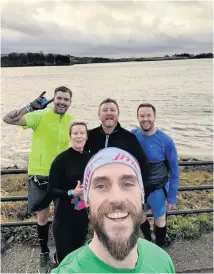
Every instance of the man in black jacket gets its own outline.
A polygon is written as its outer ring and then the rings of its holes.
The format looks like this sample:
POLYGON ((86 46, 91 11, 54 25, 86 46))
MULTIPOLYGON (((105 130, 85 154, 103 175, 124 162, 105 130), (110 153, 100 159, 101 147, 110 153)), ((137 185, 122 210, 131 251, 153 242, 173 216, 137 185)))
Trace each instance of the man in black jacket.
POLYGON ((146 155, 144 151, 138 141, 135 135, 130 132, 122 127, 118 121, 119 117, 119 107, 116 101, 112 99, 108 98, 100 103, 98 114, 101 121, 101 125, 99 127, 89 130, 88 139, 85 147, 90 150, 91 154, 93 155, 103 148, 108 147, 115 147, 120 148, 129 152, 136 158, 139 163, 141 170, 143 181, 145 186, 147 181, 149 173, 149 163, 146 155))

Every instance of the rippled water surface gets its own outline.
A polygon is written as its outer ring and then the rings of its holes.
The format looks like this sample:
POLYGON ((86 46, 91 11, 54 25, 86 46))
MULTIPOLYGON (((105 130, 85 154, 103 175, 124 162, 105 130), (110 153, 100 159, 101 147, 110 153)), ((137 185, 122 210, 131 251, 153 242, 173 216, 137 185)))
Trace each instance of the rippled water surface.
MULTIPOLYGON (((165 131, 174 139, 180 156, 191 156, 203 159, 211 159, 213 154, 212 148, 213 116, 213 64, 211 59, 191 60, 150 62, 103 64, 94 64, 57 67, 2 68, 1 101, 1 116, 13 109, 22 107, 39 95, 41 91, 46 90, 48 98, 52 97, 53 91, 57 86, 64 85, 70 87, 74 93, 72 107, 69 111, 74 114, 77 119, 86 121, 90 128, 99 125, 97 113, 99 103, 108 96, 114 98, 118 101, 120 108, 120 123, 129 130, 137 126, 136 109, 140 103, 147 102, 154 104, 157 110, 157 126, 165 131)), ((26 131, 19 127, 7 125, 1 122, 1 163, 3 167, 17 164, 21 167, 25 167, 31 143, 31 130, 26 131)))

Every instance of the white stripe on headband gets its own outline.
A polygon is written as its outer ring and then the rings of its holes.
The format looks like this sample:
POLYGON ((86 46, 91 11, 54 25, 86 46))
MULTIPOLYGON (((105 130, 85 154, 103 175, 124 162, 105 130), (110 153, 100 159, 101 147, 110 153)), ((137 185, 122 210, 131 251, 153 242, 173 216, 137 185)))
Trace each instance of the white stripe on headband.
POLYGON ((116 163, 120 163, 128 166, 132 168, 135 172, 138 178, 138 182, 141 190, 142 192, 143 202, 144 200, 144 188, 141 173, 140 167, 136 159, 131 154, 124 150, 117 148, 113 147, 109 147, 101 150, 91 158, 87 165, 85 169, 83 182, 84 190, 84 199, 86 204, 88 201, 88 195, 90 187, 91 181, 92 176, 95 170, 102 166, 109 164, 116 163))

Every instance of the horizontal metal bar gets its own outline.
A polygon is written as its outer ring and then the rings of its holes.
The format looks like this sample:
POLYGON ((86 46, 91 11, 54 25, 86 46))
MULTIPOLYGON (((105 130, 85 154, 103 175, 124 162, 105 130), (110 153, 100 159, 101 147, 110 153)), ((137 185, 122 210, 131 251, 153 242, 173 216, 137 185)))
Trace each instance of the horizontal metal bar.
MULTIPOLYGON (((178 191, 185 191, 202 190, 209 190, 213 189, 213 185, 203 185, 201 186, 187 186, 179 187, 178 191)), ((20 201, 27 201, 28 199, 28 197, 26 196, 10 196, 6 197, 1 197, 0 200, 1 202, 5 202, 20 201)))
MULTIPOLYGON (((213 185, 205 185, 203 186, 189 186, 179 187, 178 191, 185 191, 202 190, 209 190, 213 189, 213 185)), ((7 197, 0 197, 0 201, 3 202, 22 201, 27 201, 28 199, 28 197, 26 196, 9 196, 7 197)))
MULTIPOLYGON (((9 222, 1 223, 1 227, 7 227, 22 226, 31 226, 39 224, 35 221, 29 221, 25 222, 25 221, 23 222, 9 222)), ((47 222, 50 224, 53 222, 51 221, 47 222)))
POLYGON ((24 174, 28 173, 27 170, 28 169, 1 169, 1 175, 12 174, 24 174))
POLYGON ((209 190, 213 189, 213 185, 202 185, 200 186, 187 186, 179 187, 179 189, 177 190, 181 191, 185 191, 200 190, 209 190))
MULTIPOLYGON (((201 209, 183 210, 176 210, 168 211, 167 215, 186 215, 197 214, 208 213, 213 212, 213 208, 203 208, 205 209, 201 209)), ((37 222, 35 221, 32 221, 28 222, 9 222, 1 223, 1 227, 5 227, 22 226, 28 226, 37 225, 37 222)), ((154 215, 150 214, 147 214, 148 217, 152 217, 154 215)), ((47 222, 50 223, 52 223, 52 221, 47 222)))
POLYGON ((179 166, 193 166, 208 165, 213 165, 213 161, 180 161, 179 164, 179 166))
MULTIPOLYGON (((213 165, 213 161, 180 161, 179 164, 179 166, 192 166, 209 165, 213 165)), ((1 175, 12 174, 25 174, 27 173, 27 169, 2 169, 1 171, 1 175)))
POLYGON ((169 211, 168 210, 167 215, 183 215, 194 214, 209 213, 213 212, 213 208, 203 208, 205 209, 200 209, 184 210, 175 210, 169 211))
POLYGON ((28 199, 28 197, 26 196, 10 196, 6 197, 1 197, 0 200, 1 202, 5 202, 20 201, 27 201, 28 199))
MULTIPOLYGON (((213 212, 213 208, 205 208, 203 209, 199 209, 183 210, 172 210, 167 212, 167 215, 188 215, 195 214, 208 213, 213 212)), ((146 215, 149 217, 153 217, 153 215, 154 214, 150 213, 146 215)))

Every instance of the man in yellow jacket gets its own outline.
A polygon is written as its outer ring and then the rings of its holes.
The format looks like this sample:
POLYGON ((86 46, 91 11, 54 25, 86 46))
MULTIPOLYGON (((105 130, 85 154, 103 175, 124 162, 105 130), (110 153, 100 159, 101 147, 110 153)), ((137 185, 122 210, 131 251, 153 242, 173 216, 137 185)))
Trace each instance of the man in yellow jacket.
POLYGON ((44 199, 46 195, 48 183, 48 177, 51 164, 58 154, 67 149, 68 149, 70 143, 69 132, 70 123, 75 119, 70 114, 66 113, 71 104, 72 94, 71 90, 66 87, 62 86, 55 89, 53 99, 49 101, 44 97, 45 91, 35 100, 26 106, 18 110, 13 110, 4 116, 3 121, 8 124, 17 125, 22 126, 25 130, 30 128, 33 130, 31 151, 29 156, 28 169, 29 180, 28 187, 28 212, 36 212, 38 221, 37 228, 41 249, 39 269, 40 273, 44 273, 48 271, 50 262, 48 243, 48 234, 49 226, 48 222, 49 212, 49 201, 44 205, 44 199), (38 111, 46 108, 49 103, 53 102, 54 107, 50 108, 46 111, 38 111), (41 201, 43 202, 41 206, 41 201))

